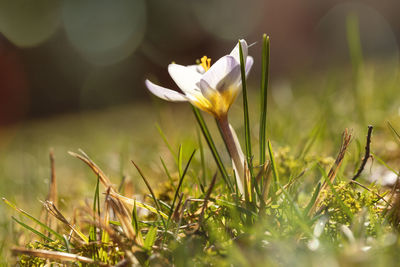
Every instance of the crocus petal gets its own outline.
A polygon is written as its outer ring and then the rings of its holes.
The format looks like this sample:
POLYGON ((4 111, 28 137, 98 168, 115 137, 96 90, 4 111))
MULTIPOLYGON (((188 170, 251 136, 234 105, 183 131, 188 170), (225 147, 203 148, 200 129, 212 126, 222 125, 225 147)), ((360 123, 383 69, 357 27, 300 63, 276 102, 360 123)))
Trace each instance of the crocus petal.
POLYGON ((208 84, 205 80, 201 79, 199 83, 199 86, 201 90, 202 95, 209 100, 214 99, 215 99, 215 94, 219 93, 218 92, 208 84))
POLYGON ((162 99, 174 102, 179 102, 188 101, 187 97, 184 95, 175 91, 160 86, 153 83, 146 79, 145 83, 149 91, 156 96, 162 99))
POLYGON ((197 72, 201 74, 204 74, 205 72, 204 68, 200 65, 198 64, 194 65, 190 65, 186 66, 188 68, 197 72))
MULTIPOLYGON (((242 49, 244 62, 246 62, 247 57, 248 53, 248 46, 246 41, 242 39, 239 40, 239 41, 241 45, 242 49)), ((239 43, 238 43, 231 52, 230 55, 234 57, 239 64, 240 62, 239 45, 239 43)))
POLYGON ((253 65, 254 61, 253 57, 249 56, 248 55, 246 62, 245 69, 246 77, 247 77, 253 65))
MULTIPOLYGON (((253 57, 249 56, 247 58, 245 69, 246 78, 247 78, 250 71, 254 62, 254 61, 253 57)), ((237 87, 240 87, 242 83, 242 81, 240 78, 237 84, 237 87)))
POLYGON ((202 75, 193 68, 192 67, 188 67, 176 64, 170 64, 168 67, 168 71, 170 75, 175 82, 178 86, 185 94, 190 94, 194 92, 192 91, 200 91, 196 84, 200 80, 202 75))
POLYGON ((236 84, 240 78, 240 66, 233 56, 228 55, 221 58, 214 64, 211 67, 202 77, 200 81, 200 88, 202 91, 211 88, 221 92, 227 89, 234 84, 236 84))

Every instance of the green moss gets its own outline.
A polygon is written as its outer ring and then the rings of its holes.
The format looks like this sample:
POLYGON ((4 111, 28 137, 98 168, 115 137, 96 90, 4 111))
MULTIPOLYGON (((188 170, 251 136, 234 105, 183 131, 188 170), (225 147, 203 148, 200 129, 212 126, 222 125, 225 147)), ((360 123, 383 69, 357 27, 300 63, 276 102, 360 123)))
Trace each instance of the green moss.
POLYGON ((366 237, 376 235, 376 228, 382 224, 383 220, 381 215, 382 209, 379 204, 380 200, 378 196, 378 190, 376 186, 370 188, 370 191, 364 189, 360 190, 353 184, 341 181, 338 185, 333 185, 337 195, 330 190, 325 191, 324 201, 321 203, 321 207, 324 207, 324 213, 328 215, 329 219, 325 227, 325 232, 331 239, 336 240, 341 236, 340 229, 341 225, 351 226, 354 223, 355 219, 362 215, 364 219, 364 224, 366 235, 366 237), (343 206, 343 205, 350 211, 350 215, 343 206), (363 212, 366 214, 361 214, 363 212))
MULTIPOLYGON (((21 255, 18 260, 18 264, 21 266, 28 267, 28 266, 39 267, 45 266, 47 260, 39 257, 25 255, 21 255)), ((49 250, 49 246, 50 247, 57 249, 59 249, 63 246, 57 241, 50 243, 46 246, 44 244, 37 242, 32 242, 27 244, 25 248, 32 249, 36 249, 49 250)))

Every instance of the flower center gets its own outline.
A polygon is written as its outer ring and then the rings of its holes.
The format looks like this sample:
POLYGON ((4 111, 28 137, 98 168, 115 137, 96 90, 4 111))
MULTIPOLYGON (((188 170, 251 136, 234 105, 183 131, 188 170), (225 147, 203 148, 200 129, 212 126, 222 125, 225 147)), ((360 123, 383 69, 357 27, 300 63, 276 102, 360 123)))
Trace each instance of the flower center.
POLYGON ((200 60, 200 65, 205 69, 203 70, 208 71, 210 69, 211 65, 211 58, 206 57, 208 56, 203 56, 200 60))

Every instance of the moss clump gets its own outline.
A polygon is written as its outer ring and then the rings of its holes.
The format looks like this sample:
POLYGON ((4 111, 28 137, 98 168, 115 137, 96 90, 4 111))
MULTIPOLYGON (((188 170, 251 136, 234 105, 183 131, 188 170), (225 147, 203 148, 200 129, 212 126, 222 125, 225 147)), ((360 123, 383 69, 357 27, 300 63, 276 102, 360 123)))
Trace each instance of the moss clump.
POLYGON ((324 202, 323 200, 320 207, 324 207, 324 213, 328 215, 329 219, 325 227, 325 232, 329 238, 336 242, 341 235, 340 230, 340 225, 350 226, 356 222, 355 217, 359 223, 362 216, 363 227, 367 237, 376 235, 376 230, 382 223, 383 218, 380 215, 382 211, 382 207, 379 205, 380 200, 376 186, 371 187, 370 190, 359 190, 355 185, 344 182, 340 182, 339 184, 333 186, 334 191, 328 189, 325 193, 324 202))
POLYGON ((307 155, 299 157, 299 156, 295 154, 289 146, 285 146, 277 149, 275 156, 276 162, 280 162, 277 166, 278 171, 283 181, 289 181, 291 176, 292 178, 294 173, 298 173, 304 170, 304 166, 317 163, 322 167, 328 167, 332 165, 335 160, 331 157, 322 157, 314 155, 307 155))
MULTIPOLYGON (((97 243, 87 244, 77 248, 80 252, 76 255, 79 255, 98 260, 106 264, 116 264, 121 261, 124 257, 124 251, 119 250, 117 246, 111 243, 105 243, 103 242, 98 244, 97 243)), ((32 267, 30 266, 38 267, 47 266, 48 260, 40 257, 25 255, 21 255, 18 260, 18 265, 23 266, 32 267)), ((58 241, 54 241, 49 243, 45 245, 41 243, 37 242, 32 242, 25 246, 29 249, 36 249, 53 251, 62 250, 63 248, 62 244, 58 241)), ((50 264, 58 264, 57 261, 52 260, 50 264)), ((60 262, 60 266, 63 266, 60 262)))
MULTIPOLYGON (((18 261, 18 265, 24 267, 40 267, 45 266, 47 260, 39 257, 26 255, 20 255, 18 261)), ((44 244, 37 242, 33 242, 26 244, 26 248, 30 249, 34 249, 51 250, 61 249, 62 247, 61 243, 59 241, 55 241, 50 243, 46 246, 44 244)))

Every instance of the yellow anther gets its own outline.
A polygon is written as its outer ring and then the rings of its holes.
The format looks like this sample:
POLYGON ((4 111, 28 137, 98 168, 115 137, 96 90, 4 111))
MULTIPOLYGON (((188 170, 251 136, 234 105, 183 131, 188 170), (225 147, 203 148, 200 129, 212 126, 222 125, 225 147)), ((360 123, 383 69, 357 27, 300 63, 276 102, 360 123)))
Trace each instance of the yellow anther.
POLYGON ((201 64, 200 64, 204 69, 206 71, 210 69, 211 65, 211 58, 206 57, 208 56, 203 56, 200 61, 201 61, 201 64))

